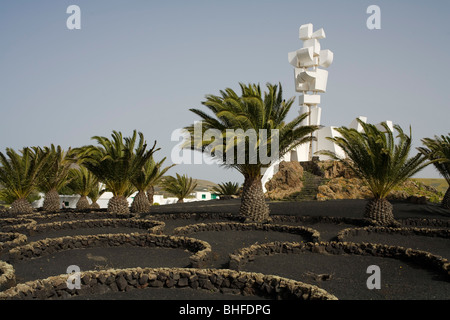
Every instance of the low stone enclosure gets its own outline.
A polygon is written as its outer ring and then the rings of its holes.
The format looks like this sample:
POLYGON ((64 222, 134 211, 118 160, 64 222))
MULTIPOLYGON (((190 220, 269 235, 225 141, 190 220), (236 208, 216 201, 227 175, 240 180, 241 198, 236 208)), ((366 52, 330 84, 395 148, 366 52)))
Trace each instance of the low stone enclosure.
POLYGON ((245 223, 231 222, 219 222, 215 223, 201 223, 187 226, 183 227, 179 227, 174 230, 174 234, 182 234, 184 235, 198 232, 207 231, 225 231, 229 230, 248 231, 253 230, 270 231, 283 232, 301 235, 306 237, 308 241, 315 242, 320 239, 320 234, 318 231, 311 228, 300 226, 277 225, 271 224, 245 223))
POLYGON ((130 218, 132 219, 95 219, 67 221, 59 221, 37 224, 33 219, 13 218, 8 218, 6 219, 0 219, 0 230, 6 230, 11 232, 0 232, 0 258, 5 259, 4 255, 6 255, 10 249, 28 243, 28 236, 66 229, 95 228, 114 227, 112 228, 123 227, 127 227, 140 229, 152 234, 162 234, 165 226, 164 222, 151 220, 130 218))
MULTIPOLYGON (((127 219, 136 217, 134 214, 120 214, 110 213, 102 210, 92 211, 76 211, 70 210, 56 213, 52 212, 48 213, 43 211, 27 214, 19 215, 17 218, 31 219, 39 222, 57 220, 63 219, 67 220, 88 219, 127 219)), ((11 216, 7 218, 16 218, 11 216)))
POLYGON ((59 251, 81 248, 103 247, 126 246, 156 247, 177 248, 181 248, 186 249, 194 253, 190 258, 191 266, 195 268, 203 266, 208 260, 211 254, 211 247, 207 242, 192 238, 141 233, 122 234, 109 234, 78 236, 70 236, 44 239, 11 249, 8 253, 8 262, 12 263, 16 261, 49 255, 59 251))
POLYGON ((337 236, 338 241, 342 241, 341 242, 350 240, 352 237, 361 234, 369 234, 371 233, 384 234, 415 235, 431 237, 438 237, 443 238, 450 239, 450 229, 434 229, 426 228, 408 227, 396 228, 380 227, 368 226, 370 227, 356 228, 347 228, 339 232, 337 236))
POLYGON ((243 220, 238 216, 234 215, 230 213, 177 213, 175 214, 147 214, 144 218, 155 220, 164 220, 162 221, 171 220, 196 219, 200 220, 205 219, 221 219, 234 221, 238 221, 243 220))
POLYGON ((341 254, 369 255, 373 256, 393 258, 411 262, 418 265, 433 269, 440 273, 445 274, 450 282, 450 262, 446 259, 440 256, 434 255, 429 252, 396 246, 391 246, 379 244, 366 243, 338 242, 331 242, 302 243, 294 242, 275 242, 263 244, 258 244, 243 248, 230 255, 230 269, 240 270, 250 261, 259 255, 288 254, 299 254, 303 252, 308 252, 320 254, 332 254, 336 255, 341 254))
POLYGON ((3 218, 5 219, 0 219, 0 229, 2 232, 6 232, 27 233, 27 229, 28 230, 34 227, 37 223, 35 220, 26 218, 3 218))
POLYGON ((325 216, 303 216, 281 215, 271 215, 272 222, 280 224, 287 222, 310 223, 308 224, 321 223, 331 223, 335 224, 344 223, 353 225, 358 226, 367 226, 371 225, 371 221, 366 219, 358 218, 337 217, 325 216))
POLYGON ((3 261, 0 261, 0 295, 2 290, 3 291, 16 285, 16 281, 15 274, 13 266, 3 261))
POLYGON ((56 276, 21 284, 0 293, 0 300, 5 299, 65 299, 76 296, 91 296, 108 292, 127 291, 151 287, 162 288, 186 288, 207 290, 211 292, 226 292, 231 291, 235 294, 252 295, 272 299, 330 300, 336 300, 336 297, 315 286, 276 276, 222 269, 169 268, 131 268, 129 269, 113 269, 101 271, 89 271, 80 273, 81 283, 80 289, 69 289, 67 285, 67 275, 56 276))
POLYGON ((11 249, 18 246, 26 244, 28 242, 27 237, 26 235, 18 233, 8 233, 0 232, 0 258, 2 258, 2 254, 6 253, 11 249))
POLYGON ((63 221, 53 222, 34 225, 27 229, 28 235, 32 235, 49 232, 49 231, 65 229, 93 228, 112 227, 127 227, 146 230, 148 232, 154 234, 160 234, 163 232, 165 224, 161 221, 148 220, 144 219, 136 219, 132 218, 130 219, 93 219, 85 220, 63 221))
MULTIPOLYGON (((282 224, 286 222, 305 223, 311 224, 324 222, 337 224, 344 223, 354 225, 357 227, 374 226, 373 222, 367 219, 363 218, 335 217, 331 216, 285 215, 274 214, 270 216, 273 224, 282 224)), ((175 214, 147 214, 142 217, 146 219, 166 221, 175 220, 192 219, 199 220, 206 220, 219 219, 237 222, 241 222, 244 220, 235 214, 227 213, 177 213, 175 214)), ((450 220, 435 219, 427 218, 407 218, 403 219, 396 219, 403 226, 426 226, 442 228, 450 228, 450 220)))
POLYGON ((90 211, 92 212, 71 212, 53 213, 47 214, 38 212, 32 214, 20 215, 16 217, 0 217, 0 230, 3 232, 17 232, 29 235, 45 232, 45 228, 61 229, 68 228, 79 228, 100 227, 99 223, 105 226, 117 227, 117 226, 141 228, 156 228, 150 232, 161 233, 164 228, 164 223, 161 221, 153 221, 153 226, 144 227, 139 224, 149 224, 148 220, 136 219, 132 215, 112 214, 104 212, 90 211), (90 223, 86 222, 91 219, 90 223), (99 222, 94 222, 95 219, 99 222), (47 223, 46 225, 41 225, 47 223))
POLYGON ((399 221, 403 227, 389 228, 373 226, 369 220, 340 217, 321 217, 274 215, 270 224, 242 223, 237 215, 227 214, 190 213, 149 215, 140 218, 132 215, 111 215, 105 212, 69 212, 54 214, 40 212, 16 217, 0 218, 0 261, 0 294, 0 299, 62 299, 151 287, 203 289, 219 293, 231 292, 235 294, 252 295, 273 299, 298 299, 309 300, 338 298, 315 286, 273 275, 267 275, 243 271, 244 265, 259 255, 311 253, 326 254, 370 255, 405 260, 446 275, 450 282, 450 264, 448 260, 425 251, 381 244, 348 242, 355 234, 372 232, 450 238, 450 220, 428 219, 404 219, 399 221), (16 284, 14 262, 52 255, 57 252, 72 249, 115 246, 128 246, 181 248, 191 252, 189 268, 138 268, 86 271, 81 273, 82 284, 81 289, 69 289, 66 282, 68 274, 16 284), (195 238, 195 233, 205 231, 231 231, 250 231, 254 230, 283 232, 301 235, 305 242, 273 242, 256 244, 230 252, 228 269, 205 269, 212 256, 212 249, 209 243, 195 238), (142 229, 144 232, 69 236, 44 239, 28 243, 27 235, 45 234, 57 230, 67 229, 74 230, 82 228, 100 228, 104 227, 128 227, 142 229), (335 241, 321 242, 319 231, 302 225, 287 225, 283 223, 315 224, 320 222, 351 225, 356 227, 341 229, 335 241), (164 234, 166 222, 183 219, 206 220, 226 220, 218 222, 188 224, 174 229, 172 235, 164 234))
MULTIPOLYGON (((95 217, 91 219, 78 215, 74 217, 80 220, 76 220, 45 222, 47 221, 51 221, 56 218, 55 215, 48 217, 39 215, 32 218, 12 218, 0 219, 0 229, 3 231, 20 233, 31 236, 52 231, 66 229, 92 228, 113 227, 113 228, 122 227, 128 227, 132 228, 143 229, 150 233, 159 234, 163 233, 165 223, 162 221, 132 218, 113 218, 109 217, 105 218, 101 218, 95 217), (44 222, 39 224, 36 222, 44 222)), ((61 220, 61 215, 57 217, 61 220)))

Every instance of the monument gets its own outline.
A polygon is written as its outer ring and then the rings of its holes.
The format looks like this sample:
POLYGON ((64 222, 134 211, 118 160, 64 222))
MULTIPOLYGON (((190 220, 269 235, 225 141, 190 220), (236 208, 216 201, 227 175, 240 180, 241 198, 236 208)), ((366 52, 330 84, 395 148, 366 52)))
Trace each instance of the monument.
MULTIPOLYGON (((320 126, 321 116, 321 109, 318 105, 322 102, 319 93, 325 93, 328 79, 328 71, 321 68, 327 68, 332 64, 334 55, 332 51, 328 50, 321 50, 320 40, 326 37, 323 28, 313 32, 313 25, 310 23, 301 26, 299 30, 299 39, 303 41, 303 46, 302 48, 288 54, 289 63, 294 67, 295 91, 302 93, 299 97, 300 114, 309 112, 309 115, 301 125, 315 125, 320 126)), ((316 134, 316 142, 312 142, 308 145, 302 145, 297 148, 297 161, 306 161, 311 160, 314 154, 318 149, 317 132, 316 134)))
MULTIPOLYGON (((317 157, 321 161, 330 159, 326 156, 314 154, 320 150, 326 150, 334 153, 341 157, 345 157, 343 150, 326 138, 339 136, 335 126, 330 126, 326 127, 321 125, 321 116, 322 110, 319 106, 321 99, 320 93, 325 93, 327 88, 328 74, 327 68, 333 63, 334 55, 332 51, 327 49, 321 50, 320 40, 327 38, 325 32, 322 28, 316 31, 313 30, 313 25, 309 23, 300 26, 299 31, 299 39, 303 41, 303 45, 300 49, 288 53, 288 61, 294 68, 294 83, 296 92, 300 93, 299 100, 300 114, 309 113, 309 115, 300 125, 316 125, 320 127, 313 135, 314 139, 311 143, 298 146, 273 163, 263 173, 262 181, 264 193, 266 190, 265 185, 278 171, 278 166, 281 161, 295 161, 300 162, 311 161, 313 157, 317 157)), ((361 131, 362 127, 355 118, 348 127, 361 131)), ((385 121, 391 130, 393 130, 393 126, 391 121, 385 121)), ((368 121, 366 117, 360 116, 359 119, 364 122, 368 121)))

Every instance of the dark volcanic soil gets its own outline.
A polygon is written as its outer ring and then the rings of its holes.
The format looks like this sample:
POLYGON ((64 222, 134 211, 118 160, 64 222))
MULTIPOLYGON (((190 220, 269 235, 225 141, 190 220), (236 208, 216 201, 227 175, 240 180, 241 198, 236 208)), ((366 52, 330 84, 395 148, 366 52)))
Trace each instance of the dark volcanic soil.
MULTIPOLYGON (((258 256, 246 265, 244 270, 277 275, 298 280, 319 286, 342 299, 401 299, 405 300, 422 299, 450 299, 450 280, 427 268, 391 258, 350 255, 329 255, 309 253, 284 255, 258 256), (381 290, 369 290, 365 284, 369 275, 366 268, 371 265, 379 265, 381 272, 381 290), (328 275, 327 280, 320 280, 319 274, 328 275)), ((82 271, 100 269, 138 267, 188 267, 191 253, 181 249, 129 247, 77 249, 59 252, 49 256, 13 263, 18 282, 44 278, 53 275, 64 274, 69 265, 78 265, 82 271)), ((207 241, 213 248, 213 260, 208 267, 217 268, 228 268, 228 255, 238 249, 252 245, 276 241, 300 242, 305 240, 300 235, 269 231, 206 231, 185 235, 207 241)), ((319 217, 324 216, 354 218, 361 219, 366 200, 338 200, 322 202, 270 202, 271 214, 278 215, 319 217)), ((450 240, 441 238, 379 234, 372 233, 355 236, 347 241, 360 242, 368 242, 395 245, 428 251, 450 259, 450 240)), ((158 289, 150 290, 145 289, 118 293, 109 293, 95 299, 235 299, 238 297, 215 293, 206 293, 199 290, 158 289)), ((240 204, 239 200, 222 201, 212 201, 169 205, 152 207, 152 213, 146 216, 152 220, 152 215, 174 213, 230 213, 236 216, 240 204)), ((447 223, 450 218, 450 212, 433 205, 419 205, 407 203, 394 202, 394 214, 397 219, 438 219, 447 223)), ((67 229, 29 237, 29 241, 34 241, 48 237, 55 237, 105 233, 146 232, 144 229, 122 228, 67 229)), ((340 230, 358 226, 347 223, 320 222, 316 223, 294 222, 276 222, 276 224, 301 225, 318 230, 321 234, 321 241, 333 241, 340 230)), ((230 221, 226 218, 210 219, 199 219, 194 217, 187 219, 162 219, 166 223, 165 234, 173 234, 174 228, 191 224, 230 221)))

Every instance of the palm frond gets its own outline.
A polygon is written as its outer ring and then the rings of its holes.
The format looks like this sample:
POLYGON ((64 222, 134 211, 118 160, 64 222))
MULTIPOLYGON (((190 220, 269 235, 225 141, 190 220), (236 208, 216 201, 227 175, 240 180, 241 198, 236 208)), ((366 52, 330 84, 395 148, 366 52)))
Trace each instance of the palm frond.
POLYGON ((245 175, 259 176, 262 168, 266 167, 297 145, 305 143, 311 139, 311 134, 319 128, 315 126, 301 126, 301 123, 307 115, 300 116, 289 122, 284 122, 295 99, 283 100, 281 85, 267 84, 267 91, 263 93, 259 84, 247 84, 239 83, 241 91, 240 97, 234 90, 229 88, 220 91, 220 95, 206 95, 206 100, 201 103, 207 107, 212 114, 208 114, 197 109, 189 109, 203 120, 200 132, 192 125, 184 128, 191 138, 182 147, 207 153, 220 162, 222 166, 236 169, 245 175), (241 130, 244 134, 238 137, 227 139, 226 130, 237 132, 241 130), (215 130, 221 133, 218 138, 204 138, 208 130, 215 130), (255 133, 255 137, 247 135, 252 129, 255 133))
POLYGON ((97 142, 97 146, 91 145, 75 150, 81 163, 99 179, 114 196, 124 196, 130 194, 131 190, 135 190, 130 181, 137 175, 141 173, 145 164, 159 148, 156 148, 156 140, 150 150, 142 133, 138 133, 134 130, 132 136, 124 138, 121 132, 113 131, 110 139, 105 137, 97 136, 91 138, 97 142))
POLYGON ((342 158, 331 152, 327 151, 319 151, 318 154, 327 155, 334 159, 343 161, 355 174, 359 178, 365 182, 373 194, 375 198, 381 199, 386 197, 394 188, 419 171, 431 163, 424 156, 419 154, 409 158, 412 141, 411 135, 405 134, 400 126, 396 125, 393 127, 398 133, 396 137, 386 124, 382 124, 384 129, 380 130, 374 125, 365 123, 358 119, 363 129, 361 132, 344 127, 335 129, 340 135, 340 137, 328 138, 343 150, 346 156, 342 158))
POLYGON ((176 176, 165 176, 161 181, 159 185, 161 186, 163 190, 173 195, 181 200, 185 198, 194 191, 197 186, 197 181, 192 178, 185 175, 180 175, 176 172, 176 176))
POLYGON ((232 181, 229 182, 219 183, 218 186, 213 187, 212 190, 220 196, 227 195, 237 195, 239 192, 240 188, 239 183, 231 182, 232 181))
POLYGON ((450 186, 450 133, 446 136, 443 135, 439 136, 434 136, 434 139, 430 138, 425 138, 421 140, 424 145, 424 147, 417 148, 421 153, 431 160, 434 166, 437 170, 446 180, 450 186))
POLYGON ((11 148, 6 148, 6 154, 0 153, 0 183, 3 187, 3 189, 9 200, 25 199, 29 197, 32 193, 36 191, 39 181, 45 172, 44 167, 48 160, 49 155, 36 152, 36 148, 29 148, 27 147, 20 150, 20 154, 11 148))

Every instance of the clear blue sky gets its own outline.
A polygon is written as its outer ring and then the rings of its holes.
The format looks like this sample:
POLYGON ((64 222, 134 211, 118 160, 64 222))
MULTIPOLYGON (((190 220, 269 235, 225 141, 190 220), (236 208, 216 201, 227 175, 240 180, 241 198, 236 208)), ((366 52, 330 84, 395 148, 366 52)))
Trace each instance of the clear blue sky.
MULTIPOLYGON (((293 71, 287 60, 287 53, 301 47, 297 29, 303 24, 313 22, 315 29, 324 28, 328 38, 321 40, 322 48, 332 50, 336 56, 329 70, 328 91, 322 95, 322 125, 345 126, 358 116, 367 116, 370 123, 391 120, 406 129, 411 126, 416 147, 420 145, 420 138, 449 133, 450 93, 448 75, 450 71, 449 55, 450 47, 448 14, 450 10, 450 1, 334 1, 291 1, 257 0, 223 1, 63 0, 59 1, 1 0, 0 5, 0 105, 2 118, 0 125, 0 150, 27 146, 57 144, 65 148, 90 144, 93 135, 109 136, 114 129, 129 135, 135 129, 142 131, 149 142, 156 140, 161 148, 156 157, 167 156, 169 165, 171 149, 178 143, 170 140, 172 132, 199 119, 187 109, 200 106, 206 94, 214 94, 227 87, 238 90, 238 83, 282 83, 286 98, 299 95, 294 91, 293 71), (371 3, 381 7, 381 30, 368 30, 366 9, 371 3), (73 3, 81 8, 81 30, 67 30, 67 7, 73 3)), ((179 165, 168 172, 186 173, 196 178, 215 181, 243 181, 239 173, 208 165, 179 165)), ((439 177, 431 166, 418 176, 439 177)), ((292 119, 297 113, 298 107, 288 116, 292 119)))

